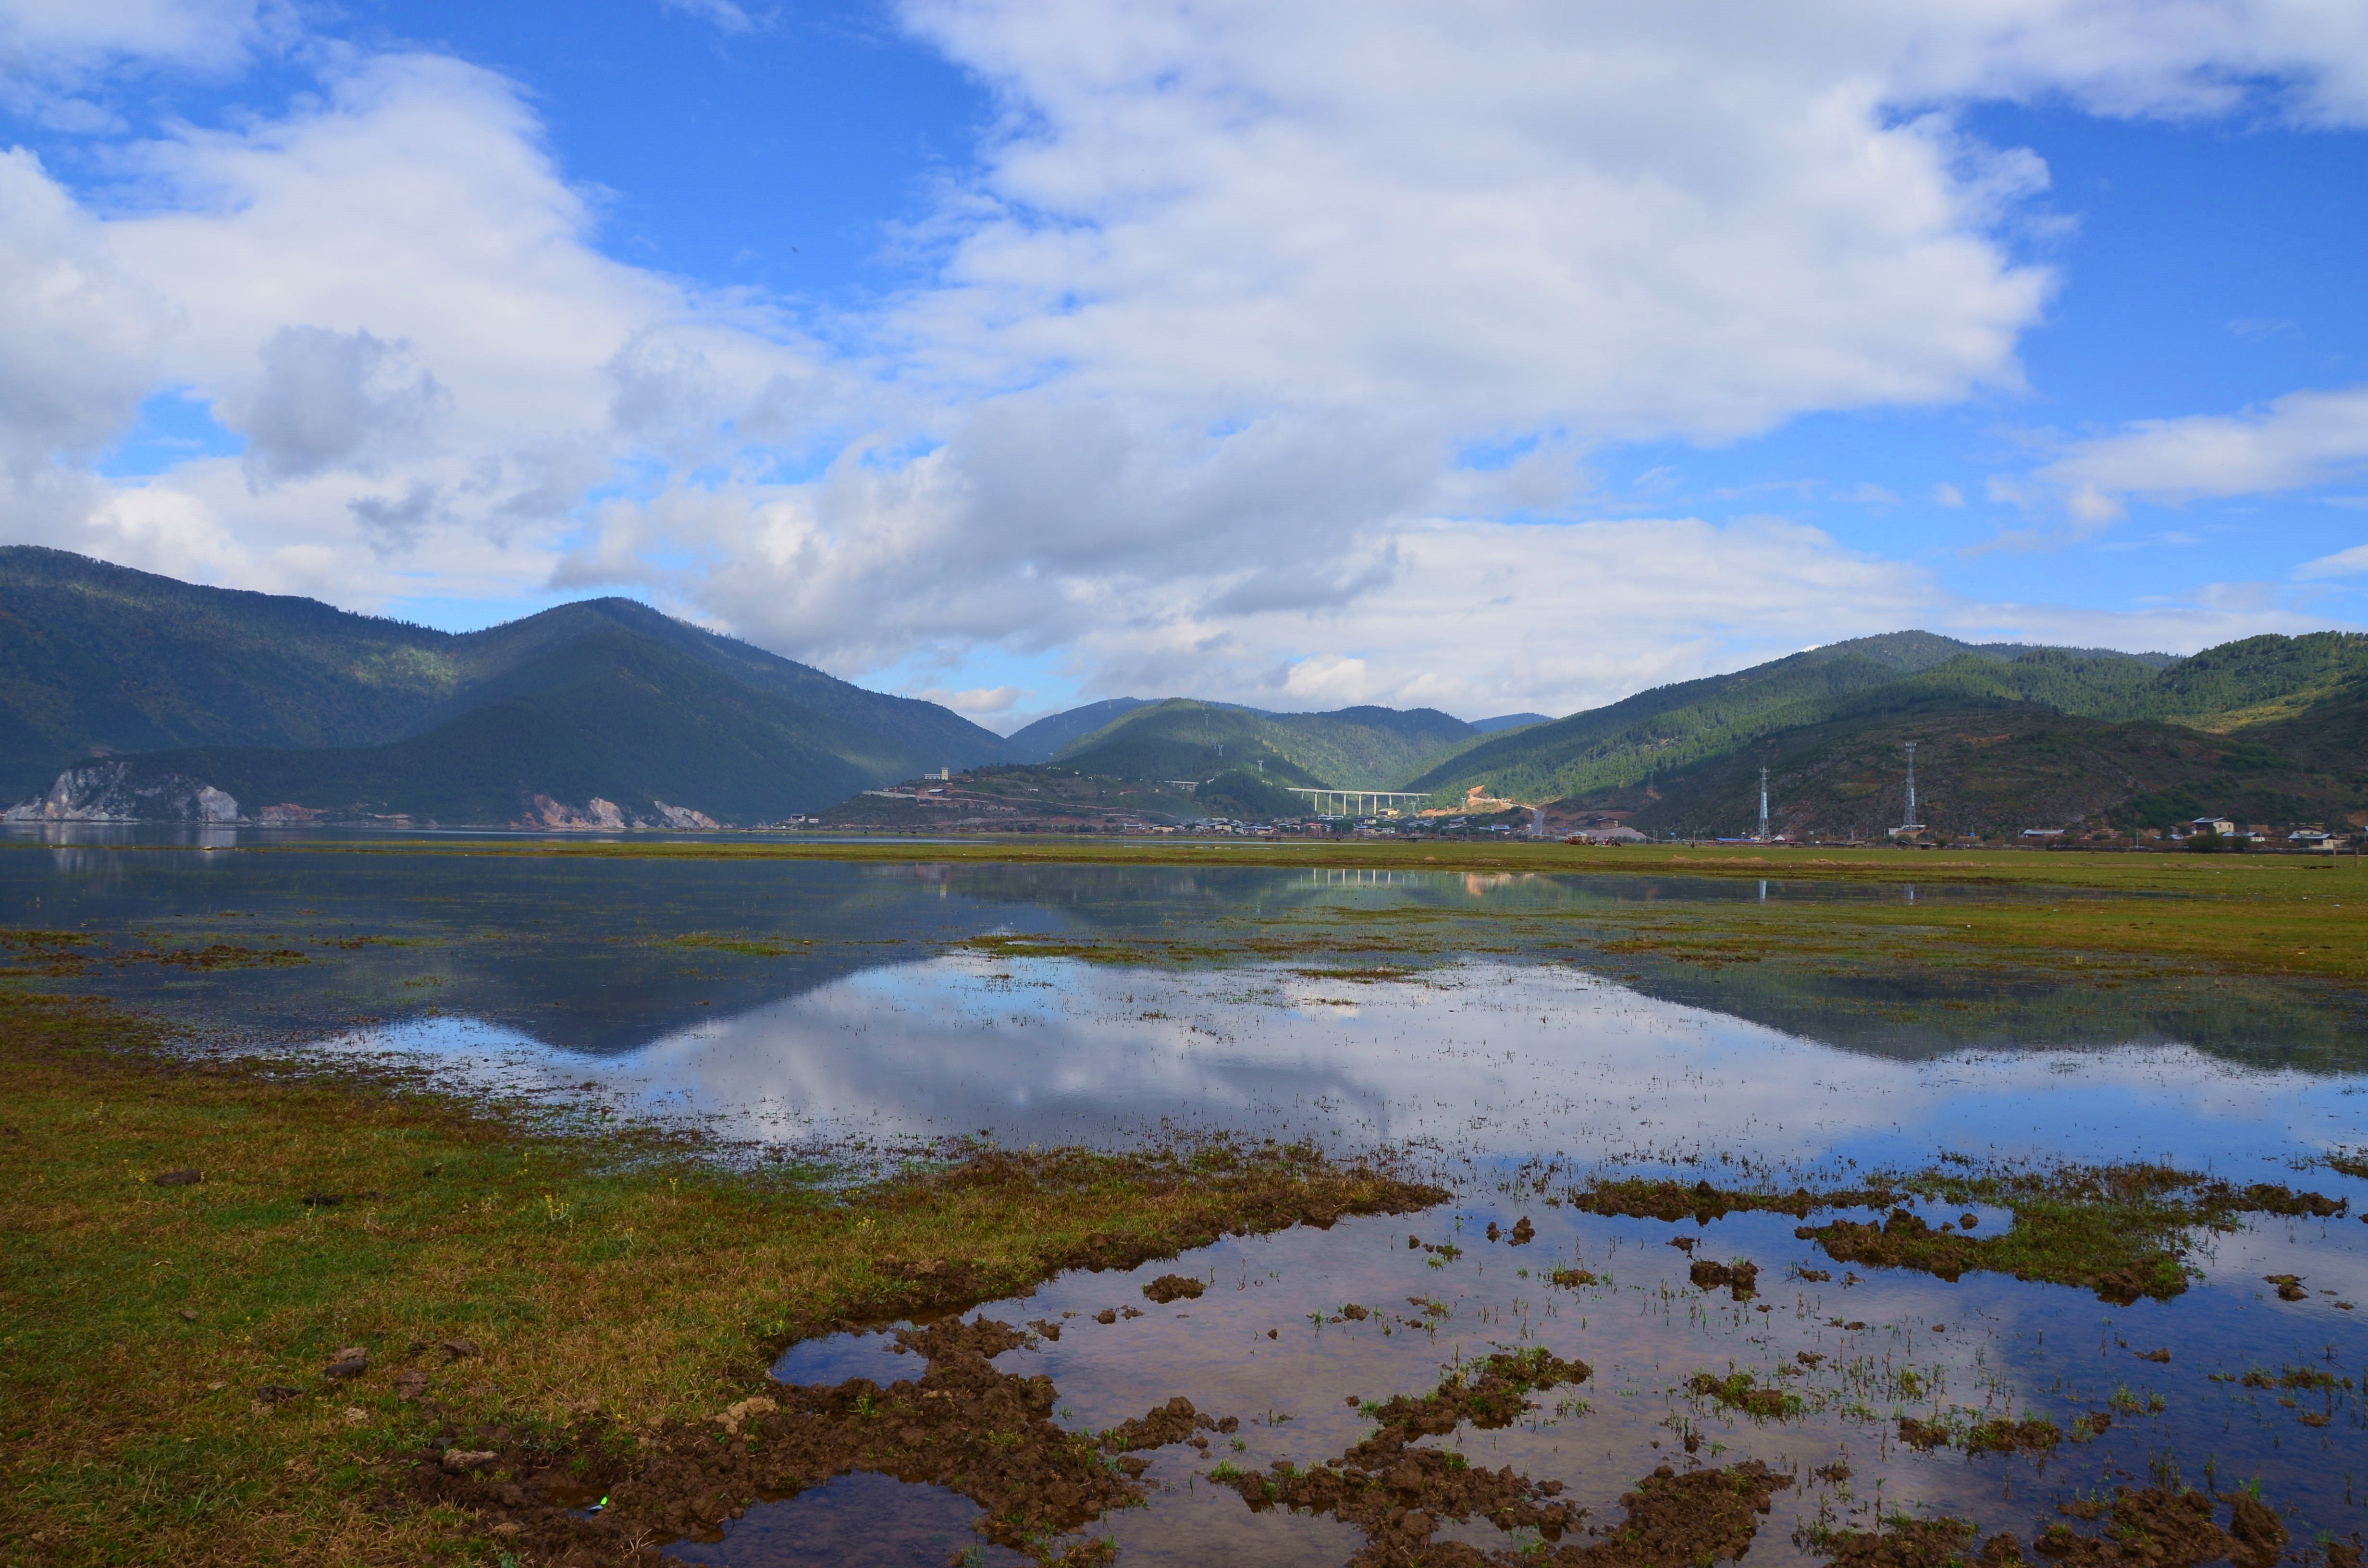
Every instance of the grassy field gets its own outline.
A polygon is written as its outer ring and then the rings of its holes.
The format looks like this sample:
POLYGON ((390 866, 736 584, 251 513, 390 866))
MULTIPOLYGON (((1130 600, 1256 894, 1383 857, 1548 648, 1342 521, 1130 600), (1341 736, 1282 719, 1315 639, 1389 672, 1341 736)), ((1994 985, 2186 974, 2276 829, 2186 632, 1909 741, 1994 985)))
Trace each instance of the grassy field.
POLYGON ((2368 861, 2332 856, 2095 852, 1725 845, 1606 847, 1550 842, 1356 839, 1084 835, 936 838, 916 835, 908 839, 803 837, 759 842, 739 837, 650 839, 472 838, 305 839, 241 848, 243 853, 449 854, 649 858, 818 859, 837 861, 1121 865, 1228 865, 1756 878, 1827 881, 2026 884, 2118 891, 2209 891, 2215 877, 2277 880, 2337 870, 2359 874, 2368 861))
MULTIPOLYGON (((1835 965, 2009 965, 2044 974, 2125 963, 2154 972, 2222 972, 2358 984, 2368 980, 2368 869, 2352 857, 1811 848, 1747 846, 1611 849, 1529 843, 1486 844, 1099 838, 1079 842, 1036 839, 878 842, 442 840, 310 841, 290 847, 367 854, 790 861, 927 862, 948 865, 1217 866, 1440 871, 1480 879, 1576 874, 1651 881, 1674 878, 1759 881, 1808 890, 1854 886, 1902 889, 1901 898, 1684 901, 1601 911, 1568 924, 1573 937, 1609 955, 1648 953, 1715 964, 1784 957, 1835 965), (1912 904, 1905 900, 1904 889, 1988 889, 2001 896, 1912 904)), ((1210 957, 1216 949, 1197 935, 1178 937, 1178 957, 1210 957)))
POLYGON ((180 1062, 157 1051, 141 1023, 93 1003, 0 993, 0 1364, 8 1441, 0 1466, 0 1563, 498 1563, 503 1554, 472 1513, 414 1500, 386 1456, 458 1433, 631 1446, 638 1434, 707 1416, 763 1386, 764 1368, 786 1342, 846 1320, 918 1312, 1009 1293, 1080 1261, 1130 1263, 1209 1242, 1221 1231, 1441 1197, 1288 1151, 1210 1148, 1121 1155, 985 1153, 851 1190, 808 1168, 731 1169, 677 1136, 556 1126, 515 1108, 470 1107, 387 1082, 309 1074, 284 1063, 180 1062), (336 1351, 366 1348, 370 1369, 348 1381, 324 1377, 336 1351), (190 1186, 155 1179, 186 1169, 203 1174, 190 1186))

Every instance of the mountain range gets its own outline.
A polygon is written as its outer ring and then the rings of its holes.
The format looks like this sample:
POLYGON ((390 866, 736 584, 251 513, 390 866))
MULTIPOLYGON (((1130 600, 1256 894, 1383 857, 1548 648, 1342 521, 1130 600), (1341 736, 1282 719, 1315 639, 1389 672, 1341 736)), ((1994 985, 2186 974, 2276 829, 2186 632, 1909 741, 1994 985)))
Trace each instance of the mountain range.
MULTIPOLYGON (((0 798, 13 819, 181 818, 598 826, 746 824, 805 815, 941 770, 994 781, 974 801, 1096 801, 1108 812, 1281 816, 1306 811, 1295 790, 1402 790, 1447 806, 1474 793, 1577 815, 1611 813, 1648 831, 1741 832, 1756 824, 1759 768, 1769 767, 1773 824, 1805 835, 1876 835, 1903 819, 1905 745, 1916 742, 1921 817, 1953 833, 2096 818, 2157 824, 2209 811, 2276 822, 2362 815, 2368 805, 2368 636, 2336 632, 2249 638, 2187 656, 1964 642, 1908 631, 1815 648, 1727 675, 1667 686, 1556 720, 1524 712, 1469 722, 1437 710, 1363 707, 1296 714, 1186 699, 1115 698, 1043 718, 1004 738, 932 703, 876 693, 619 597, 580 602, 465 635, 344 612, 316 601, 197 586, 39 547, 0 548, 0 798), (1145 789, 1101 790, 1079 779, 1142 783, 1145 789)), ((886 810, 929 821, 929 791, 901 790, 886 810)))
POLYGON ((245 817, 279 806, 285 820, 397 818, 453 823, 761 821, 819 809, 872 783, 1012 757, 1005 740, 936 704, 875 693, 618 597, 570 604, 483 631, 455 635, 292 597, 200 587, 37 546, 0 548, 0 800, 32 800, 17 815, 221 816, 200 790, 233 800, 245 817))

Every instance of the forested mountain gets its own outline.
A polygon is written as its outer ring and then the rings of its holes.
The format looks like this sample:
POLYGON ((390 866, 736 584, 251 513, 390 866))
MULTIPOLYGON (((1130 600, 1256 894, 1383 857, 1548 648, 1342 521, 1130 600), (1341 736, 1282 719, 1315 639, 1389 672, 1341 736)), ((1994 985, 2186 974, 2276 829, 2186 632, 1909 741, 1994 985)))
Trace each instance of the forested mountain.
POLYGON ((480 632, 456 635, 336 610, 313 600, 199 587, 46 549, 0 548, 0 796, 17 801, 49 790, 67 767, 113 759, 93 788, 155 801, 174 795, 156 781, 183 778, 234 797, 245 815, 276 804, 341 817, 400 814, 448 822, 498 823, 535 816, 537 796, 580 812, 598 796, 627 819, 667 820, 659 804, 738 821, 820 809, 854 790, 938 767, 1006 759, 1003 740, 934 704, 874 693, 621 598, 575 603, 480 632))
POLYGON ((1005 737, 1015 756, 1021 761, 1040 762, 1049 759, 1066 744, 1110 723, 1132 710, 1149 705, 1149 700, 1129 697, 1105 699, 1043 717, 1005 737))
POLYGON ((1326 713, 1276 714, 1178 699, 1138 707, 1102 728, 1071 742, 1055 756, 1060 764, 1086 772, 1121 777, 1206 778, 1233 768, 1260 774, 1278 783, 1357 789, 1394 789, 1410 772, 1476 734, 1471 725, 1434 710, 1398 710, 1376 707, 1355 707, 1326 713))
MULTIPOLYGON (((1403 786, 1412 790, 1458 791, 1475 782, 1511 799, 1553 799, 1642 778, 1647 770, 1724 753, 1759 735, 1822 720, 1839 701, 1981 652, 1967 644, 1922 631, 1907 631, 1828 645, 1730 674, 1651 689, 1611 705, 1500 735, 1432 764, 1403 786)), ((2146 669, 2127 654, 2100 655, 2146 669)))
POLYGON ((1925 819, 1952 831, 2087 816, 2162 823, 2211 811, 2272 822, 2368 814, 2368 636, 2337 632, 2248 638, 2188 657, 1960 642, 1916 631, 1853 640, 1539 723, 1509 714, 1484 728, 1431 710, 1281 714, 1190 699, 1116 699, 1046 718, 1006 741, 934 704, 871 692, 621 598, 592 600, 459 636, 293 598, 205 588, 36 547, 0 548, 0 801, 31 817, 254 816, 618 825, 776 820, 942 767, 1043 763, 1067 778, 1190 782, 1229 815, 1284 816, 1292 787, 1421 791, 1448 805, 1469 790, 1572 811, 1622 810, 1641 825, 1738 833, 1756 825, 1757 768, 1770 767, 1779 825, 1818 835, 1878 832, 1903 815, 1903 745, 1916 740, 1925 819))
POLYGON ((2333 826, 2368 817, 2368 672, 2359 669, 2363 638, 2330 633, 2248 639, 2134 676, 2126 660, 2084 653, 2030 650, 2002 660, 1977 651, 1883 686, 1813 707, 1807 722, 1772 723, 1744 743, 1683 758, 1664 754, 1652 771, 1567 794, 1565 812, 1622 810, 1640 830, 1735 835, 1756 827, 1758 768, 1770 768, 1771 826, 1797 836, 1878 836, 1906 820, 1906 743, 1918 743, 1918 820, 1948 834, 2009 833, 2088 820, 2157 829, 2207 814, 2275 825, 2316 821, 2333 826))

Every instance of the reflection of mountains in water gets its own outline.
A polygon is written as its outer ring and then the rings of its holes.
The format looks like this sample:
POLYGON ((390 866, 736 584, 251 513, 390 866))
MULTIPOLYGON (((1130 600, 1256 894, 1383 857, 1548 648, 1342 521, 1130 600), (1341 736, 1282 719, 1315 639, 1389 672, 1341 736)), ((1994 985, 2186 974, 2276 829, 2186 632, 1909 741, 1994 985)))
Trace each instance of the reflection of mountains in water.
POLYGON ((2368 1066, 2368 1009, 2360 994, 2318 983, 2195 976, 2162 981, 2046 981, 1941 970, 1849 974, 1821 973, 1781 964, 1730 965, 1711 972, 1668 961, 1639 966, 1623 954, 1620 961, 1591 965, 1647 996, 1726 1014, 1842 1050, 1902 1061, 1924 1061, 1964 1050, 2020 1051, 2180 1045, 2247 1068, 2354 1074, 2368 1066))
MULTIPOLYGON (((1647 996, 1715 1011, 1852 1051, 1915 1061, 1962 1050, 2182 1043, 2243 1065, 2355 1071, 2368 1057, 2361 998, 2325 985, 2192 977, 2120 983, 2110 973, 2058 983, 1970 969, 1824 972, 1781 961, 1706 968, 1634 953, 1595 955, 1583 943, 1600 926, 1559 924, 1560 914, 1759 898, 1753 881, 1294 869, 694 859, 440 853, 210 852, 86 844, 6 851, 51 871, 0 881, 0 922, 309 949, 312 964, 205 974, 138 964, 112 971, 110 989, 194 1022, 318 1028, 441 1012, 495 1020, 560 1050, 613 1056, 700 1023, 801 996, 854 974, 933 957, 948 946, 991 934, 1283 960, 1304 939, 1313 963, 1338 963, 1322 938, 1354 934, 1360 964, 1437 961, 1467 951, 1568 962, 1619 978, 1647 996)), ((1902 890, 1848 886, 1785 896, 1894 900, 1902 890)), ((1978 890, 1928 889, 1926 900, 1992 896, 1978 890)))

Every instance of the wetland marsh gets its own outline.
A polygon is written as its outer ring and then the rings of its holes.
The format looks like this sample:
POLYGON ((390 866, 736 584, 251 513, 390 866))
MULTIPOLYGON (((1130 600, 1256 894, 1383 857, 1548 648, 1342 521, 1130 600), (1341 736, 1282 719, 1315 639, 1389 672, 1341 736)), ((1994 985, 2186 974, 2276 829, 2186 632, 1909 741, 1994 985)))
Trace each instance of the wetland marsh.
MULTIPOLYGON (((2367 1482, 2367 1045, 2350 867, 2127 865, 2071 857, 1702 858, 1574 861, 1493 847, 1445 867, 1389 846, 1364 864, 1147 852, 1126 863, 892 845, 832 858, 718 846, 104 842, 0 847, 0 916, 20 1064, 133 1026, 154 1037, 134 1128, 99 1151, 63 1122, 75 1074, 19 1069, 7 1152, 78 1195, 16 1202, 10 1304, 35 1300, 37 1258, 103 1233, 196 1291, 184 1325, 154 1278, 109 1321, 199 1394, 117 1420, 152 1444, 213 1398, 190 1446, 270 1443, 279 1498, 292 1460, 334 1447, 356 1512, 336 1538, 353 1560, 608 1561, 636 1551, 695 1562, 1645 1562, 1989 1560, 2354 1562, 2367 1482), (155 1083, 206 1083, 219 1148, 283 1093, 335 1122, 182 1190, 154 1187, 188 1108, 155 1083), (350 1299, 263 1281, 282 1244, 356 1269, 350 1299), (489 1249, 478 1285, 404 1248, 489 1249), (222 1227, 218 1251, 159 1233, 178 1207, 222 1227), (315 1362, 352 1341, 370 1369, 329 1386, 315 1362), (687 1182, 705 1195, 697 1241, 670 1205, 687 1182), (112 1180, 146 1216, 94 1219, 112 1180)), ((165 1560, 175 1527, 125 1507, 97 1551, 26 1561, 165 1560)), ((13 1386, 55 1402, 31 1353, 80 1342, 40 1311, 8 1346, 13 1386)), ((63 1484, 17 1464, 16 1507, 63 1484)))

